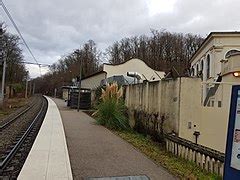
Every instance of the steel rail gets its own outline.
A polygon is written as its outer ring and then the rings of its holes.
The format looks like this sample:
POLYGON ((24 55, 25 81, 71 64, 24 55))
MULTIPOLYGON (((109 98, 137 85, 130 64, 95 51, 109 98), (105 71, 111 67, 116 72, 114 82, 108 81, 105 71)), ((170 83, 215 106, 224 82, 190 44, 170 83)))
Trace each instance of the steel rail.
POLYGON ((20 113, 13 118, 9 121, 0 126, 0 130, 4 129, 5 128, 18 118, 24 114, 31 108, 34 107, 32 106, 34 105, 30 106, 20 113))
POLYGON ((31 131, 35 124, 38 120, 41 115, 42 115, 44 106, 44 101, 43 99, 41 108, 39 112, 35 117, 33 121, 23 135, 19 140, 17 143, 4 159, 0 164, 0 168, 2 172, 5 168, 6 168, 8 164, 14 156, 18 150, 24 142, 24 141, 27 137, 31 131))

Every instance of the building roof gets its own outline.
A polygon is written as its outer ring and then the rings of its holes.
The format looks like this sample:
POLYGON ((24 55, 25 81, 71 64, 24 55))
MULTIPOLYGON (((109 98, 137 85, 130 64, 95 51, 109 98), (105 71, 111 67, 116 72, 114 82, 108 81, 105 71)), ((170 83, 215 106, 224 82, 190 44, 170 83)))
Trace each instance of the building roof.
MULTIPOLYGON (((77 86, 63 86, 60 88, 65 89, 71 90, 70 89, 74 90, 78 90, 80 88, 77 86)), ((89 90, 89 88, 81 88, 81 90, 89 90)))
POLYGON ((105 63, 103 67, 104 69, 108 74, 107 75, 108 77, 114 75, 126 74, 128 72, 136 72, 140 73, 143 77, 151 81, 152 80, 159 79, 159 80, 164 77, 165 73, 164 71, 159 71, 155 70, 148 65, 147 63, 142 60, 137 58, 132 58, 134 59, 128 59, 130 60, 121 63, 115 64, 107 64, 105 63))
MULTIPOLYGON (((117 66, 120 65, 127 63, 129 61, 136 59, 141 61, 147 66, 153 70, 155 71, 159 71, 152 68, 144 61, 138 58, 132 58, 127 60, 126 61, 114 64, 108 63, 103 63, 103 65, 117 66)), ((163 71, 162 70, 162 72, 163 72, 163 71)))
POLYGON ((81 79, 82 80, 86 79, 91 77, 102 73, 107 73, 103 70, 101 70, 96 72, 95 72, 81 79))
POLYGON ((206 45, 207 44, 208 44, 210 40, 214 37, 219 36, 233 36, 235 35, 240 36, 240 31, 229 31, 224 32, 211 32, 205 39, 202 43, 201 45, 195 53, 194 53, 190 59, 190 62, 192 62, 197 55, 201 52, 206 45))
MULTIPOLYGON (((87 76, 81 79, 83 80, 91 77, 102 73, 108 73, 102 69, 98 71, 87 76)), ((103 65, 117 66, 120 65, 124 64, 129 61, 132 60, 132 59, 129 59, 129 60, 119 63, 115 64, 107 63, 103 63, 103 65)), ((138 59, 138 60, 142 61, 145 65, 152 69, 148 64, 142 60, 138 59)), ((133 58, 133 59, 137 59, 138 58, 133 58)), ((155 72, 156 70, 153 69, 155 72)), ((163 72, 162 70, 161 72, 163 72)))

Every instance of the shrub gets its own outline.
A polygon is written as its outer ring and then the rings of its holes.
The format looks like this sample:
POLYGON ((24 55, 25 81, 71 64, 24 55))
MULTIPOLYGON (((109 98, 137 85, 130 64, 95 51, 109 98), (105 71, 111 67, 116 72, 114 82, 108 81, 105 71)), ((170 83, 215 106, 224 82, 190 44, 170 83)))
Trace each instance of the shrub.
POLYGON ((95 94, 94 103, 93 101, 94 106, 98 105, 99 104, 101 99, 100 99, 102 94, 102 90, 103 86, 100 87, 100 86, 95 90, 95 94))
POLYGON ((25 85, 18 83, 14 83, 16 84, 12 84, 13 89, 14 87, 15 93, 19 93, 23 92, 25 87, 23 86, 25 85))
POLYGON ((128 123, 128 119, 124 116, 126 108, 123 101, 122 96, 123 92, 122 87, 118 87, 117 83, 114 83, 110 85, 108 84, 105 89, 106 90, 102 89, 102 94, 100 98, 100 102, 97 107, 97 112, 95 113, 97 122, 100 124, 112 129, 125 130, 131 129, 128 123))

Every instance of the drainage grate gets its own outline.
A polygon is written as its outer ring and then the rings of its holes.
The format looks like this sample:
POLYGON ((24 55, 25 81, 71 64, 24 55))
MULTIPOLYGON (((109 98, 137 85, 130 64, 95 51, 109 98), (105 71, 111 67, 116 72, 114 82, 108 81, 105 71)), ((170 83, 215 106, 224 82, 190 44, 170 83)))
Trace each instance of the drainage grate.
POLYGON ((91 177, 85 179, 87 180, 150 180, 150 178, 145 175, 141 175, 139 176, 126 176, 110 177, 91 177))

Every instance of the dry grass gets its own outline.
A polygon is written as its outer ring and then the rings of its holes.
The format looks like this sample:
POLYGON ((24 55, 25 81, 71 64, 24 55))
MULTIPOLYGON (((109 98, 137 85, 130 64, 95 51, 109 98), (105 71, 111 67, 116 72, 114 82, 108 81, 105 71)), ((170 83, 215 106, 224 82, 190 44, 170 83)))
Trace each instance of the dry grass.
POLYGON ((155 161, 156 164, 160 165, 168 170, 169 172, 182 179, 186 179, 193 180, 197 179, 206 180, 210 180, 221 179, 221 177, 203 170, 192 162, 190 162, 186 160, 179 157, 177 157, 172 154, 165 151, 165 147, 164 146, 160 144, 155 142, 149 137, 144 136, 135 132, 119 131, 112 131, 116 134, 131 144, 138 149, 143 153, 150 158, 155 161))
POLYGON ((6 100, 2 106, 0 108, 0 119, 2 119, 10 114, 17 109, 22 107, 27 104, 28 100, 29 99, 21 98, 12 98, 7 100, 6 100))

